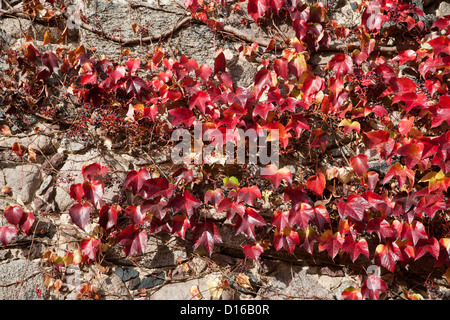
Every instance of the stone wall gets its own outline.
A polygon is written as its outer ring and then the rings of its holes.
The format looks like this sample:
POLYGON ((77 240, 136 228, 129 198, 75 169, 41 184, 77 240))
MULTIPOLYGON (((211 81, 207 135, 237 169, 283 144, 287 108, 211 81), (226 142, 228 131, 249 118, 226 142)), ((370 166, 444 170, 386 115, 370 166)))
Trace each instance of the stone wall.
MULTIPOLYGON (((195 284, 207 300, 212 296, 207 285, 212 281, 227 279, 231 286, 222 294, 225 299, 339 299, 343 289, 358 282, 358 276, 342 266, 335 267, 326 259, 321 262, 305 257, 298 259, 276 255, 272 259, 266 258, 259 263, 245 262, 234 248, 239 246, 240 240, 224 228, 221 232, 228 246, 223 246, 210 258, 192 252, 186 243, 168 235, 152 236, 143 259, 136 262, 126 259, 121 251, 113 252, 96 268, 72 266, 57 273, 54 268, 43 260, 44 252, 50 249, 61 255, 74 248, 76 241, 86 235, 70 221, 68 210, 73 203, 68 192, 70 184, 81 182, 80 170, 83 165, 97 162, 115 171, 111 184, 106 189, 104 200, 114 202, 127 170, 137 169, 147 163, 146 158, 137 158, 119 148, 115 149, 94 141, 78 141, 69 139, 58 125, 34 119, 29 127, 21 132, 0 136, 0 187, 9 186, 11 193, 0 195, 0 212, 10 205, 19 204, 28 210, 39 213, 36 225, 37 235, 31 239, 17 239, 0 252, 0 299, 39 299, 38 291, 42 299, 76 299, 83 284, 90 283, 96 286, 106 299, 191 299, 189 291, 195 284), (24 161, 11 150, 15 142, 37 150, 37 161, 24 161), (236 268, 242 268, 249 277, 252 289, 237 285, 233 275, 236 268), (63 285, 59 291, 53 288, 46 290, 43 284, 45 274, 62 279, 63 285)), ((216 19, 231 27, 225 36, 212 33, 206 25, 195 23, 180 26, 167 35, 185 17, 186 12, 177 0, 146 1, 104 0, 74 0, 73 5, 82 9, 83 15, 105 34, 120 38, 119 42, 108 39, 75 23, 66 39, 66 47, 73 48, 83 45, 97 56, 106 55, 119 61, 124 58, 122 50, 129 49, 133 56, 144 57, 158 46, 177 57, 183 55, 205 64, 213 65, 216 48, 224 49, 229 72, 238 86, 248 86, 254 79, 258 64, 251 62, 239 55, 238 48, 247 43, 232 30, 237 29, 248 38, 265 45, 273 35, 292 37, 292 29, 282 21, 277 28, 260 29, 248 16, 243 2, 242 10, 221 13, 216 19), (123 46, 119 43, 140 37, 133 30, 133 23, 148 29, 141 38, 165 36, 161 41, 155 40, 123 46), (243 25, 243 18, 247 18, 249 25, 243 25)), ((31 34, 39 48, 48 26, 20 17, 0 17, 0 37, 2 45, 18 48, 23 41, 23 34, 31 34)), ((355 9, 360 0, 341 1, 332 9, 331 18, 344 25, 351 26, 359 19, 355 9)), ((432 21, 437 17, 450 14, 450 3, 446 1, 424 1, 423 6, 428 20, 432 21)), ((315 68, 323 68, 335 52, 322 52, 313 55, 310 61, 315 68)), ((153 158, 160 166, 169 165, 167 155, 154 153, 153 158)), ((50 26, 49 31, 57 38, 63 26, 50 26)), ((0 56, 0 70, 5 68, 4 59, 0 56)), ((443 287, 438 298, 446 295, 447 288, 443 287)), ((94 225, 85 227, 88 234, 94 225)), ((0 226, 6 223, 1 215, 0 226)), ((7 3, 1 0, 3 10, 7 3)), ((9 1, 13 7, 17 1, 9 1)))

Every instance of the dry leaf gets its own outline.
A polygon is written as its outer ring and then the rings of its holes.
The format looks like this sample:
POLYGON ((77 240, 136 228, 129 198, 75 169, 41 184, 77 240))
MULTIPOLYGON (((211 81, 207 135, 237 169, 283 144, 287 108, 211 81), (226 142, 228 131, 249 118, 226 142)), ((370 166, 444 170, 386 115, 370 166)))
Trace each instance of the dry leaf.
POLYGON ((196 300, 201 300, 203 298, 200 292, 199 291, 198 287, 195 285, 191 286, 191 287, 189 291, 193 298, 191 299, 196 300))
POLYGON ((249 278, 248 276, 243 273, 239 273, 236 277, 236 283, 240 286, 248 290, 252 290, 253 288, 250 283, 249 278))
POLYGON ((50 32, 49 33, 47 29, 44 34, 43 44, 44 46, 50 43, 52 39, 52 36, 50 32))

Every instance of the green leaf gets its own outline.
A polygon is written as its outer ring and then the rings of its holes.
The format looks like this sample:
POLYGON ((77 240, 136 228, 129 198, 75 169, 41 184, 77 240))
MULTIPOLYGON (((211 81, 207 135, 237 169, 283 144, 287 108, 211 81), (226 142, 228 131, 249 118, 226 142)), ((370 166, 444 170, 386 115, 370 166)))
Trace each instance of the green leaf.
POLYGON ((225 177, 223 180, 224 185, 225 187, 235 189, 239 187, 239 182, 237 178, 233 176, 231 177, 225 177))

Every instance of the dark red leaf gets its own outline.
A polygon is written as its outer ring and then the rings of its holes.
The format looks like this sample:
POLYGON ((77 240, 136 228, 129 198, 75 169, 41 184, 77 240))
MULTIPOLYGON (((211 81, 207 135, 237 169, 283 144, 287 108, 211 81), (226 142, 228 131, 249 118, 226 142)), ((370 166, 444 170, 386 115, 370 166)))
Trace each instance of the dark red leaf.
POLYGON ((171 208, 172 208, 174 213, 181 212, 185 214, 190 218, 193 215, 194 209, 199 207, 199 206, 203 203, 199 200, 187 190, 184 190, 184 191, 183 195, 178 195, 170 200, 167 206, 171 208))
POLYGON ((119 235, 117 240, 119 245, 123 245, 126 256, 131 256, 137 253, 144 254, 147 246, 148 236, 146 230, 132 225, 131 224, 125 228, 119 235))
POLYGON ((105 229, 110 229, 116 226, 118 217, 118 213, 116 208, 113 206, 105 205, 100 209, 99 214, 99 218, 98 222, 101 227, 105 229))
POLYGON ((33 213, 31 212, 27 212, 29 213, 24 213, 25 220, 23 218, 20 224, 20 228, 24 234, 29 235, 31 234, 31 228, 33 225, 35 221, 35 217, 33 213))
POLYGON ((73 205, 72 206, 69 210, 69 214, 73 222, 84 231, 85 226, 87 223, 90 217, 90 213, 92 208, 92 206, 90 202, 86 202, 82 204, 78 203, 73 205))
POLYGON ((77 184, 74 184, 70 186, 69 193, 70 197, 74 199, 76 201, 80 203, 84 195, 83 186, 82 182, 77 184))
POLYGON ((237 218, 235 228, 236 226, 236 234, 242 232, 251 238, 255 240, 255 229, 254 231, 255 226, 261 226, 265 225, 265 221, 258 212, 251 208, 246 208, 246 212, 242 215, 238 215, 237 218))
POLYGON ((137 194, 141 189, 143 184, 146 180, 150 179, 150 175, 145 167, 141 168, 138 172, 134 170, 133 170, 129 172, 128 173, 124 182, 123 189, 128 189, 126 188, 131 187, 134 194, 137 194))
POLYGON ((6 219, 10 224, 14 225, 18 225, 26 219, 26 215, 23 211, 21 206, 19 205, 15 205, 13 206, 9 206, 4 210, 4 214, 6 219))
POLYGON ((264 15, 267 11, 268 5, 266 1, 267 0, 249 0, 247 5, 248 13, 254 20, 256 22, 259 17, 264 15))
POLYGON ((251 206, 253 205, 253 202, 255 198, 261 199, 261 193, 259 187, 255 185, 253 186, 240 188, 237 194, 237 202, 244 202, 251 206))
POLYGON ((0 241, 4 246, 5 247, 14 239, 18 231, 18 229, 14 226, 10 226, 12 225, 8 226, 2 226, 0 229, 0 241))
POLYGON ((103 196, 104 192, 104 184, 102 181, 94 180, 93 182, 85 181, 84 181, 82 186, 83 188, 84 193, 84 197, 93 204, 94 207, 97 207, 97 205, 103 196))
POLYGON ((185 240, 185 234, 187 230, 191 228, 191 223, 189 217, 188 217, 184 214, 179 214, 174 217, 172 223, 172 234, 177 235, 183 239, 185 240))
POLYGON ((355 194, 351 194, 347 199, 347 202, 342 201, 338 203, 338 211, 341 219, 345 219, 348 215, 358 221, 362 221, 364 217, 364 211, 370 208, 371 206, 369 202, 363 198, 355 194))
POLYGON ((193 233, 193 239, 194 243, 193 248, 195 250, 202 244, 205 249, 209 256, 211 256, 213 252, 214 244, 218 243, 222 243, 222 239, 220 234, 215 224, 211 221, 207 221, 203 223, 197 223, 194 228, 193 233))

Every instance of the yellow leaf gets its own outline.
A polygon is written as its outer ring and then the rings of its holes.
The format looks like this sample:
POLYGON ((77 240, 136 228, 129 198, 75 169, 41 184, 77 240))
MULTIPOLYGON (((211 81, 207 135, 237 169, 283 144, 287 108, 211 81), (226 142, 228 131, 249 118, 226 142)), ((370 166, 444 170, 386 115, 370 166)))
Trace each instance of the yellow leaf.
POLYGON ((43 44, 44 46, 50 43, 52 39, 52 36, 50 32, 49 33, 47 29, 44 34, 43 44))
POLYGON ((195 285, 191 286, 191 287, 189 291, 193 298, 193 300, 201 300, 203 297, 199 291, 199 290, 197 286, 198 285, 195 285))

